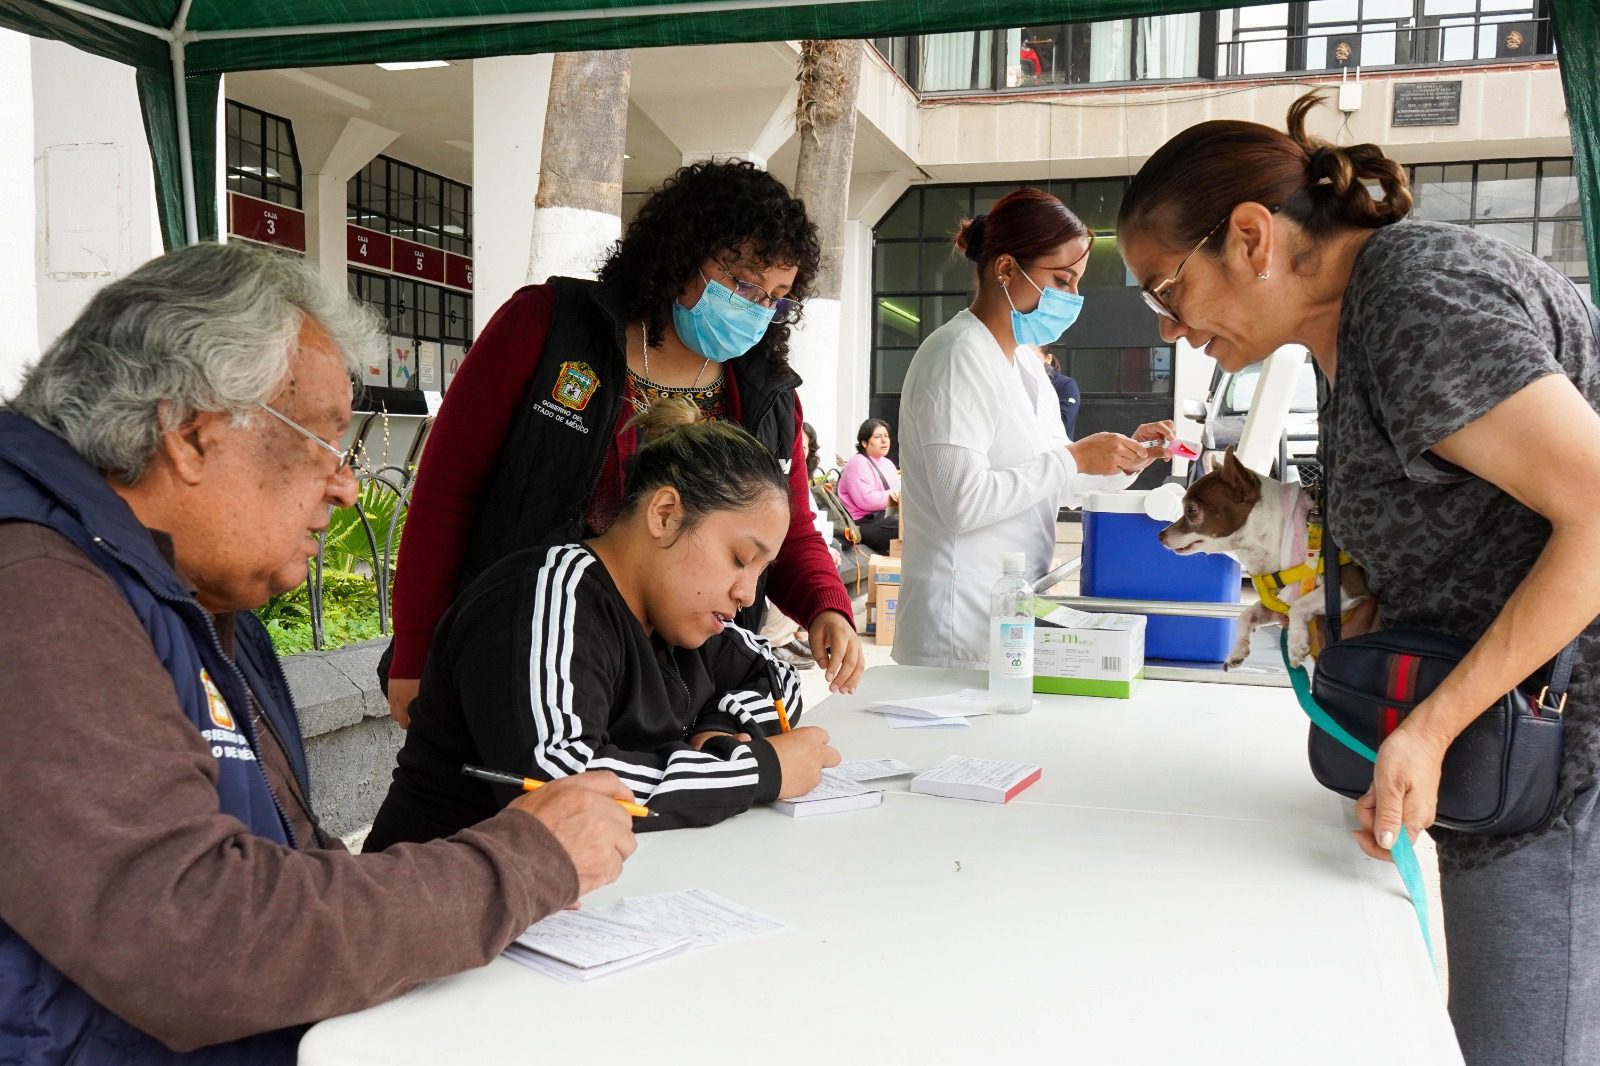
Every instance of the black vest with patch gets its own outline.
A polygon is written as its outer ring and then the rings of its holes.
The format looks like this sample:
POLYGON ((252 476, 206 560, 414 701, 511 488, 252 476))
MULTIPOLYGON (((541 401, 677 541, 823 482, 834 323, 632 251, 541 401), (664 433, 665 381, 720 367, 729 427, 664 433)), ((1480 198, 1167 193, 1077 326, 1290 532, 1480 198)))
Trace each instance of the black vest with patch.
MULTIPOLYGON (((585 515, 613 442, 626 387, 625 325, 614 289, 591 281, 552 277, 554 297, 550 323, 537 370, 525 394, 487 484, 458 582, 458 593, 498 560, 522 548, 562 539, 577 540, 594 533, 585 527, 585 515)), ((791 369, 776 370, 761 356, 744 356, 725 365, 739 393, 740 424, 769 450, 787 474, 794 449, 797 376, 791 369)), ((766 583, 763 575, 753 606, 739 614, 739 625, 759 630, 766 583)))

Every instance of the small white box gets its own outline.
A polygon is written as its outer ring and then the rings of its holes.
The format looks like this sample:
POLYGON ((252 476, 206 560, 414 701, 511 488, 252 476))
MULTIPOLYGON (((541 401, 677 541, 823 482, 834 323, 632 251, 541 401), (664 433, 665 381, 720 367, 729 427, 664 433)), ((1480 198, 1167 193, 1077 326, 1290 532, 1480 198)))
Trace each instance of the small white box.
POLYGON ((1041 618, 1035 627, 1034 692, 1128 698, 1144 674, 1144 642, 1146 617, 1138 615, 1055 612, 1056 623, 1041 618))

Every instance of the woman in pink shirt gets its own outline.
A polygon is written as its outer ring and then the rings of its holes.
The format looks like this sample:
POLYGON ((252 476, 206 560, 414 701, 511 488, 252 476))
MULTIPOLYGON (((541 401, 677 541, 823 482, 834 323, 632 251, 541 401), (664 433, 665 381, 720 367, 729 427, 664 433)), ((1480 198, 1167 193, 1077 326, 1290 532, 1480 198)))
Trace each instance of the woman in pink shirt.
POLYGON ((888 423, 878 419, 867 419, 857 431, 857 455, 850 457, 841 474, 838 489, 841 501, 860 528, 863 545, 887 553, 890 541, 898 533, 898 516, 889 514, 888 507, 899 502, 900 479, 894 464, 887 459, 891 441, 888 423))

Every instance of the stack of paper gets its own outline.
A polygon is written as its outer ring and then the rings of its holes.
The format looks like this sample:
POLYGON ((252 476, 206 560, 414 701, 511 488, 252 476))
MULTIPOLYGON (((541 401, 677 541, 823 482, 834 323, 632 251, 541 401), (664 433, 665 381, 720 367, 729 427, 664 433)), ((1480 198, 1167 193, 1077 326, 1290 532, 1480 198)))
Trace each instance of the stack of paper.
POLYGON ((930 795, 998 803, 1005 803, 1039 779, 1042 769, 1034 765, 952 755, 941 765, 916 776, 909 785, 910 791, 930 795))
POLYGON ((780 930, 787 926, 784 922, 744 907, 705 889, 690 889, 656 895, 625 898, 602 910, 609 916, 634 925, 690 937, 698 947, 728 943, 780 930))
POLYGON ((990 695, 985 689, 964 689, 956 692, 923 697, 902 698, 875 702, 867 709, 883 714, 886 722, 893 728, 938 727, 965 727, 969 725, 968 716, 990 713, 990 695))
POLYGON ((909 775, 918 772, 910 766, 891 756, 875 759, 846 760, 834 767, 830 771, 858 782, 865 782, 909 775))
POLYGON ((505 953, 515 961, 568 982, 587 981, 688 950, 694 943, 693 938, 672 931, 647 929, 594 912, 580 910, 559 912, 533 925, 506 948, 505 953))
POLYGON ((698 947, 721 944, 782 929, 786 923, 743 907, 705 889, 693 889, 642 897, 630 897, 596 910, 563 911, 533 925, 506 948, 505 954, 514 961, 569 983, 584 982, 698 947))
POLYGON ((880 805, 883 799, 883 790, 870 788, 849 777, 830 769, 823 769, 819 784, 806 794, 786 800, 780 799, 771 804, 772 808, 793 818, 835 813, 880 805))

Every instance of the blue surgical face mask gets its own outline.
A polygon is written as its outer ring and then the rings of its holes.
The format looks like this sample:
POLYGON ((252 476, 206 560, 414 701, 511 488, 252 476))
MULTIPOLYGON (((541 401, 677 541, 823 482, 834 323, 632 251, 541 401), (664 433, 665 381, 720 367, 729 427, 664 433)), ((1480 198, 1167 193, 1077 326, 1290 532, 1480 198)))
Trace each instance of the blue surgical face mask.
MULTIPOLYGON (((1055 342, 1075 322, 1084 303, 1084 297, 1055 288, 1041 289, 1025 272, 1018 270, 1022 277, 1042 293, 1038 307, 1027 313, 1019 312, 1012 303, 1011 320, 1014 337, 1019 344, 1048 345, 1055 342)), ((1008 290, 1006 299, 1011 302, 1008 290)))
POLYGON ((675 300, 672 305, 674 327, 681 341, 693 351, 717 363, 724 363, 744 355, 758 343, 775 317, 775 309, 766 307, 738 295, 724 285, 704 277, 705 289, 693 307, 687 308, 675 300))

